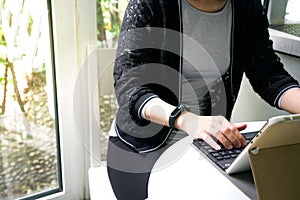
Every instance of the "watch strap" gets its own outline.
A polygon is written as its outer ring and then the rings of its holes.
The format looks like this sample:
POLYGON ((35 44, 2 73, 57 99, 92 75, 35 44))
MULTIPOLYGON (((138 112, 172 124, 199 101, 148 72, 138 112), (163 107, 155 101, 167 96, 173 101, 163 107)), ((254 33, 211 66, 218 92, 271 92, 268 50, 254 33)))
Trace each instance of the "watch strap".
POLYGON ((180 115, 183 111, 189 111, 189 110, 188 106, 184 105, 185 104, 181 104, 177 106, 171 113, 169 117, 169 127, 171 128, 175 128, 175 122, 180 115))

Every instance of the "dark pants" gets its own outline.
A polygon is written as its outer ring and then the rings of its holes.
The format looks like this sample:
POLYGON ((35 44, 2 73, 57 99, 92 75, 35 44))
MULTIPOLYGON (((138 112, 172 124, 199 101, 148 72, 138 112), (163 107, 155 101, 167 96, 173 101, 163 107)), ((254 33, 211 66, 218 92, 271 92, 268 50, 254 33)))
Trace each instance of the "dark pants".
POLYGON ((110 137, 109 140, 107 156, 107 169, 110 182, 114 193, 118 200, 142 200, 148 198, 148 183, 151 171, 155 163, 159 157, 166 149, 168 145, 166 145, 158 150, 147 153, 143 153, 141 154, 137 153, 120 140, 118 137, 110 137))

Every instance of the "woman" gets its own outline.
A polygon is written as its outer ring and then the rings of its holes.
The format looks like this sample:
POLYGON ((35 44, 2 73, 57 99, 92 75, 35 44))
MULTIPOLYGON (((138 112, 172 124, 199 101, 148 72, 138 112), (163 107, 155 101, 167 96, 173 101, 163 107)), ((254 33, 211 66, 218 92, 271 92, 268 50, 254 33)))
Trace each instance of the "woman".
POLYGON ((216 149, 220 149, 220 143, 229 149, 245 146, 246 142, 239 131, 245 128, 247 124, 237 125, 229 122, 240 86, 243 73, 248 77, 253 88, 266 102, 273 106, 294 113, 300 113, 300 107, 299 103, 300 93, 298 82, 288 74, 273 50, 268 31, 268 21, 260 0, 130 0, 124 18, 120 35, 114 71, 116 97, 120 106, 116 118, 116 135, 111 135, 108 151, 108 173, 114 191, 118 199, 147 199, 147 187, 149 175, 155 162, 164 150, 170 146, 174 137, 185 137, 184 133, 194 138, 201 138, 216 149))

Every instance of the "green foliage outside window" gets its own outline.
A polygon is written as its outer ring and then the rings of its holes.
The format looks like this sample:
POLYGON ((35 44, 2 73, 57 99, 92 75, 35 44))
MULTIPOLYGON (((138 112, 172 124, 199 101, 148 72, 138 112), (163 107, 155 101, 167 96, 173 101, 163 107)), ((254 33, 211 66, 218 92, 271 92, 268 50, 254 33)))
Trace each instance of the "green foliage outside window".
POLYGON ((127 5, 128 1, 129 0, 97 0, 97 32, 98 46, 104 48, 115 48, 117 43, 118 37, 120 30, 121 23, 123 18, 124 11, 127 5))

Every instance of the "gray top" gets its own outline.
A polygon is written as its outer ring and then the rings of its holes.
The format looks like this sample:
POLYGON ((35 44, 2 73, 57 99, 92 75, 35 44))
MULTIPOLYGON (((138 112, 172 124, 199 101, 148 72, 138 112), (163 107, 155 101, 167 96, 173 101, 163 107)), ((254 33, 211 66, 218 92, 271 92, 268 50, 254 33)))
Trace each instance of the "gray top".
MULTIPOLYGON (((182 102, 190 107, 192 112, 197 114, 204 115, 206 106, 205 97, 208 92, 213 86, 217 79, 219 79, 228 70, 230 62, 231 23, 232 15, 231 2, 227 1, 225 7, 220 11, 216 13, 209 13, 203 12, 195 8, 186 1, 188 0, 183 0, 182 10, 183 16, 183 69, 182 102)), ((174 143, 187 135, 187 134, 182 131, 173 131, 168 140, 167 143, 174 143)), ((144 119, 144 108, 141 112, 141 115, 144 119)))
POLYGON ((194 7, 185 0, 183 0, 182 10, 183 18, 183 31, 184 35, 183 40, 183 55, 184 59, 183 64, 183 75, 182 102, 190 107, 192 112, 199 114, 205 114, 204 110, 206 103, 202 100, 212 87, 215 81, 228 71, 230 60, 230 48, 231 36, 232 12, 231 1, 228 1, 223 9, 215 13, 207 13, 199 10, 194 7))

